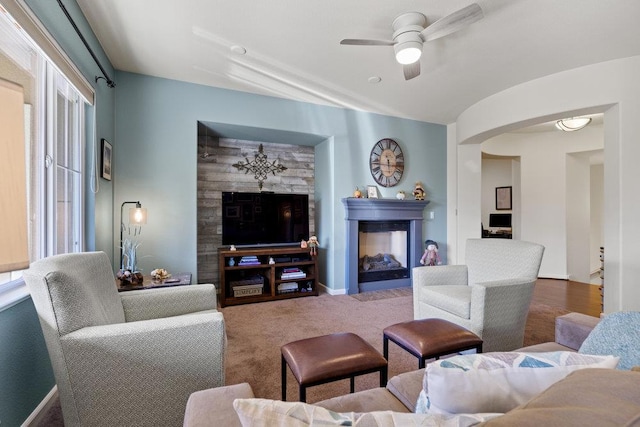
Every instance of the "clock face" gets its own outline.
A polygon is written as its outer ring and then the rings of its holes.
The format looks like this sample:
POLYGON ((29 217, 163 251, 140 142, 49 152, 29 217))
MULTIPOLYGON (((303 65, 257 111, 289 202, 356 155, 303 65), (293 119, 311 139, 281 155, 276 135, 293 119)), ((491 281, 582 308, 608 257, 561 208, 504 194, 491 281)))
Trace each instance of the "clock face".
POLYGON ((402 151, 397 142, 392 139, 385 138, 377 142, 372 149, 370 155, 370 170, 373 177, 377 183, 385 187, 392 187, 398 184, 402 176, 404 169, 404 159, 402 151))

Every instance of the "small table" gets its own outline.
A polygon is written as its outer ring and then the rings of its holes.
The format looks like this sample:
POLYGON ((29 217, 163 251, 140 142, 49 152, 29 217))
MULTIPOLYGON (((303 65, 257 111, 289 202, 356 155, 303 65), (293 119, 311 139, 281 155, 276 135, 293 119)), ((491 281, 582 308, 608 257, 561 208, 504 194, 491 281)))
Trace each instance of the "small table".
POLYGON ((290 342, 281 347, 282 400, 286 402, 286 369, 287 363, 299 384, 299 394, 301 402, 306 402, 306 387, 314 386, 343 379, 350 378, 350 392, 353 393, 355 388, 354 383, 355 376, 376 372, 380 372, 380 387, 386 386, 388 372, 387 367, 387 360, 377 350, 358 335, 351 333, 337 333, 290 342))
POLYGON ((388 341, 390 340, 419 359, 419 370, 424 368, 426 359, 435 358, 436 360, 445 355, 466 350, 475 349, 478 353, 482 352, 483 340, 465 328, 443 319, 430 318, 404 322, 392 325, 383 330, 383 355, 388 361, 388 341))
POLYGON ((191 285, 191 273, 178 273, 172 275, 170 278, 162 280, 155 280, 148 276, 144 276, 142 285, 122 285, 120 281, 116 279, 118 292, 136 290, 157 288, 177 286, 187 285, 191 285))

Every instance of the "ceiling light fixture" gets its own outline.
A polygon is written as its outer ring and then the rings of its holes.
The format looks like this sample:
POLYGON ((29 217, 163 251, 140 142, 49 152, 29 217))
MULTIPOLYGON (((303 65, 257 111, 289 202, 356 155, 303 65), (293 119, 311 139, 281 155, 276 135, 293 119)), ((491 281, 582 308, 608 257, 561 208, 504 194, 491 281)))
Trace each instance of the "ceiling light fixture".
POLYGON ((582 129, 588 125, 592 120, 592 118, 586 117, 578 117, 576 118, 570 118, 558 120, 556 123, 556 127, 561 130, 567 132, 576 131, 582 129))
POLYGON ((422 51, 423 41, 418 32, 413 31, 409 31, 395 36, 394 40, 396 41, 394 48, 395 55, 397 62, 403 65, 412 64, 416 62, 420 59, 422 51))
POLYGON ((396 53, 396 58, 397 62, 404 65, 411 64, 416 62, 420 59, 421 55, 421 46, 419 43, 411 42, 395 45, 396 53))

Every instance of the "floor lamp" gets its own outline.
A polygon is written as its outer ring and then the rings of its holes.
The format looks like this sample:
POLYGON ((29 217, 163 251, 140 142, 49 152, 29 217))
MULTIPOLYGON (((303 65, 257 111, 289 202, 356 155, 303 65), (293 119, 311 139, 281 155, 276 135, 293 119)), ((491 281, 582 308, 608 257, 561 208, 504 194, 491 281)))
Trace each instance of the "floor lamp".
POLYGON ((120 227, 120 266, 121 270, 124 270, 123 247, 123 232, 125 228, 125 225, 123 221, 124 206, 127 204, 135 204, 135 208, 129 208, 129 225, 133 225, 137 227, 134 232, 134 234, 140 234, 140 225, 146 224, 147 216, 147 209, 142 207, 140 201, 126 201, 121 204, 120 227))

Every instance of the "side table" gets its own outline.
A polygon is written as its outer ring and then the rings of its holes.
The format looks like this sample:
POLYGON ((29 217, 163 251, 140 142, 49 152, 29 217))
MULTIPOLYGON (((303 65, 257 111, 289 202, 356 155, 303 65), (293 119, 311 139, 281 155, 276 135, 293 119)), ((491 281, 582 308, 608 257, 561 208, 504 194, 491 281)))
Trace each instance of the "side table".
POLYGON ((148 276, 143 276, 143 283, 140 285, 122 285, 119 280, 116 280, 117 288, 119 292, 126 291, 146 289, 187 285, 191 285, 191 273, 175 273, 170 278, 163 280, 155 280, 148 276))

